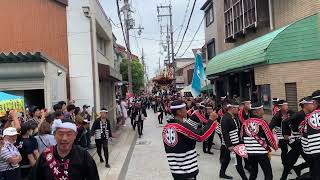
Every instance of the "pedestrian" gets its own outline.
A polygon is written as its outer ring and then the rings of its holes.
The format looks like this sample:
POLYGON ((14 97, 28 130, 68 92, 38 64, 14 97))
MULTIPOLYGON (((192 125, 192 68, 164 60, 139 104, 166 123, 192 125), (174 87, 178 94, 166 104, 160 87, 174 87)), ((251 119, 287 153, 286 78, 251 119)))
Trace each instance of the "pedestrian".
POLYGON ((112 135, 110 122, 107 118, 107 115, 108 111, 106 108, 102 108, 100 112, 100 117, 94 121, 91 131, 92 135, 96 136, 95 137, 95 141, 97 149, 97 152, 101 163, 105 162, 105 167, 110 168, 109 161, 108 142, 108 140, 112 138, 112 135), (102 149, 103 149, 105 161, 104 160, 101 153, 102 149))
POLYGON ((312 97, 314 101, 315 105, 315 109, 313 112, 306 116, 305 120, 300 124, 300 131, 302 134, 301 142, 302 142, 303 149, 304 153, 308 155, 309 157, 310 162, 311 166, 310 169, 312 180, 320 180, 320 170, 319 172, 320 162, 320 130, 319 116, 320 110, 320 90, 317 90, 312 93, 312 97))
POLYGON ((281 159, 284 167, 287 161, 288 146, 289 140, 285 140, 282 134, 282 122, 286 120, 294 114, 294 112, 288 109, 288 103, 284 100, 279 100, 278 103, 279 110, 273 117, 270 123, 269 122, 269 127, 271 131, 274 129, 276 133, 277 137, 279 141, 278 144, 281 150, 281 159))
POLYGON ((76 110, 76 106, 73 104, 69 104, 67 107, 67 111, 64 112, 64 118, 67 119, 74 120, 75 118, 74 113, 76 110))
POLYGON ((58 103, 61 107, 62 112, 68 111, 67 110, 67 103, 64 101, 59 101, 58 103))
MULTIPOLYGON (((243 98, 241 101, 240 107, 241 106, 243 107, 241 108, 239 107, 240 111, 239 109, 239 118, 241 121, 241 123, 243 123, 248 119, 251 117, 251 100, 247 98, 243 98)), ((244 158, 245 165, 244 168, 250 172, 251 171, 251 167, 249 163, 247 158, 244 158)))
POLYGON ((271 152, 271 146, 274 150, 278 149, 276 141, 273 136, 273 134, 269 128, 267 123, 262 119, 264 114, 263 105, 259 103, 254 103, 251 108, 252 116, 244 122, 241 134, 248 154, 248 160, 251 166, 250 176, 249 180, 253 180, 257 179, 258 171, 258 166, 259 164, 264 174, 264 180, 272 180, 273 176, 272 169, 268 155, 269 152, 271 152))
POLYGON ((137 101, 136 104, 134 114, 133 116, 135 121, 134 122, 134 130, 136 126, 137 126, 137 128, 139 137, 140 139, 143 134, 143 129, 144 121, 147 117, 146 109, 145 108, 141 103, 141 101, 137 101))
POLYGON ((53 107, 53 109, 55 112, 58 111, 62 111, 62 105, 60 104, 55 104, 53 107))
POLYGON ((21 178, 23 179, 27 179, 31 171, 31 169, 35 164, 38 157, 39 152, 38 149, 38 144, 35 146, 31 136, 33 132, 33 130, 31 126, 31 122, 26 122, 21 125, 20 134, 17 142, 17 146, 20 153, 22 157, 22 161, 19 163, 21 170, 21 178), (36 154, 35 152, 36 150, 36 154))
POLYGON ((303 152, 301 141, 301 135, 299 131, 299 129, 301 122, 303 122, 307 114, 310 114, 315 108, 314 103, 311 96, 308 97, 305 97, 301 99, 300 98, 299 104, 301 108, 301 110, 282 122, 282 133, 284 137, 284 140, 287 140, 291 149, 287 154, 287 161, 285 164, 281 178, 281 180, 286 180, 288 175, 290 172, 292 168, 293 168, 298 177, 301 173, 301 170, 305 168, 310 167, 309 160, 310 162, 308 155, 303 152), (294 166, 296 163, 300 155, 304 158, 305 162, 306 163, 299 164, 298 166, 294 166))
POLYGON ((89 126, 87 122, 89 121, 87 120, 86 120, 81 116, 77 116, 75 120, 75 123, 77 127, 77 135, 75 141, 75 145, 77 145, 82 148, 84 149, 88 149, 87 148, 86 129, 89 126))
POLYGON ((126 102, 125 97, 124 97, 121 102, 120 104, 123 117, 124 121, 126 121, 128 117, 128 113, 127 110, 128 106, 126 102))
POLYGON ((278 103, 280 99, 276 97, 277 98, 273 98, 272 101, 273 105, 272 112, 273 117, 280 109, 278 105, 278 103))
POLYGON ((71 119, 56 120, 52 126, 57 145, 49 147, 42 153, 35 166, 33 167, 32 172, 30 179, 35 180, 58 180, 62 179, 69 180, 99 180, 99 176, 95 161, 87 151, 83 150, 78 147, 73 145, 75 140, 77 131, 75 123, 71 119))
POLYGON ((242 179, 242 180, 246 180, 249 178, 247 178, 242 165, 242 158, 234 152, 234 147, 240 144, 241 143, 240 138, 240 133, 242 124, 238 117, 239 109, 239 104, 235 101, 230 102, 232 103, 227 104, 227 111, 224 115, 221 121, 221 128, 223 137, 223 141, 222 143, 220 152, 223 156, 219 176, 221 178, 228 179, 232 179, 232 177, 227 175, 226 174, 226 170, 229 164, 231 159, 231 155, 236 158, 237 163, 235 165, 238 172, 242 179))
POLYGON ((187 115, 186 104, 179 100, 175 100, 171 105, 171 111, 174 116, 174 118, 169 121, 164 128, 162 135, 165 149, 169 165, 172 175, 175 180, 195 180, 199 172, 198 165, 196 147, 196 141, 203 141, 209 137, 212 133, 216 127, 216 123, 209 121, 207 125, 202 128, 195 129, 193 125, 195 122, 191 120, 186 120, 187 115))
POLYGON ((20 171, 19 164, 22 159, 18 149, 15 147, 14 143, 16 143, 18 133, 16 129, 12 127, 9 127, 3 130, 3 139, 4 143, 2 147, 1 146, 0 157, 0 179, 7 180, 20 180, 21 175, 20 171))
POLYGON ((164 109, 164 105, 160 102, 158 104, 157 112, 159 124, 163 124, 164 109))
POLYGON ((86 129, 86 143, 87 143, 85 148, 89 149, 92 148, 91 145, 91 132, 90 128, 91 118, 92 118, 88 110, 90 106, 85 104, 84 106, 83 104, 83 111, 81 112, 81 116, 82 116, 86 125, 84 126, 86 129), (88 124, 90 125, 87 125, 88 124))
MULTIPOLYGON (((210 104, 206 104, 205 116, 204 118, 208 120, 217 121, 215 120, 219 117, 218 116, 215 111, 214 113, 213 107, 210 104)), ((211 150, 213 143, 214 133, 212 133, 209 137, 209 138, 204 141, 203 144, 203 152, 206 153, 213 155, 214 154, 211 150)), ((203 124, 206 125, 208 121, 207 122, 203 124)))
POLYGON ((31 119, 28 119, 28 121, 32 121, 37 123, 38 126, 45 118, 45 111, 40 109, 39 107, 35 106, 34 106, 30 108, 30 111, 31 119))
POLYGON ((37 139, 38 149, 39 153, 42 154, 42 153, 46 148, 50 148, 51 146, 55 146, 57 143, 53 135, 51 134, 52 130, 51 125, 47 122, 43 121, 45 122, 42 122, 39 128, 39 132, 37 136, 35 136, 36 141, 37 139))

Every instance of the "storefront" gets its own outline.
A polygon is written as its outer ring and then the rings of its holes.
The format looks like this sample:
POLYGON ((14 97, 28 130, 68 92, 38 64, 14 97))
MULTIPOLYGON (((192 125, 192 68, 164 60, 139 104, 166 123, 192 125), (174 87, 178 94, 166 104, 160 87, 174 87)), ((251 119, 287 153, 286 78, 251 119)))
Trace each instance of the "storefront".
POLYGON ((31 106, 36 106, 50 108, 59 101, 67 99, 66 82, 66 75, 67 69, 62 66, 55 61, 47 57, 43 54, 39 52, 35 53, 16 53, 18 54, 10 53, 0 53, 0 91, 24 97, 26 107, 31 106))
POLYGON ((316 69, 320 68, 320 14, 318 13, 276 30, 237 47, 219 54, 210 60, 206 72, 207 77, 216 84, 216 92, 218 96, 229 95, 230 98, 235 94, 244 97, 249 97, 254 101, 259 101, 263 103, 266 108, 271 108, 271 97, 278 97, 287 100, 291 109, 296 111, 298 108, 297 103, 300 98, 310 95, 315 90, 320 89, 320 81, 316 78, 320 76, 320 71, 316 69))

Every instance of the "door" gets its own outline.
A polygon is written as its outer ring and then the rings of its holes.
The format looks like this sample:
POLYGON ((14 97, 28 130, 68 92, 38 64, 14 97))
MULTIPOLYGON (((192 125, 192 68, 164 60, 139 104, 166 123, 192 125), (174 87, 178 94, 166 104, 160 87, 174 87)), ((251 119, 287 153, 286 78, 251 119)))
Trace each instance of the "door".
POLYGON ((297 94, 297 90, 296 83, 286 83, 285 86, 286 99, 288 103, 289 109, 293 110, 294 111, 298 111, 297 94))

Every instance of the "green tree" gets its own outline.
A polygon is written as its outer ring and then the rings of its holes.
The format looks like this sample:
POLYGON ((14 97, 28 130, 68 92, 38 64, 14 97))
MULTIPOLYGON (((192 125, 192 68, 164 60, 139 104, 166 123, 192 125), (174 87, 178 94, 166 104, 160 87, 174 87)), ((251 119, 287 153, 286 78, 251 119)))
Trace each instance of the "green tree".
MULTIPOLYGON (((132 70, 133 92, 137 94, 144 85, 144 69, 143 65, 138 61, 140 60, 133 60, 131 64, 132 70)), ((124 59, 120 65, 120 71, 123 77, 124 82, 125 81, 128 81, 128 60, 126 59, 124 59)))

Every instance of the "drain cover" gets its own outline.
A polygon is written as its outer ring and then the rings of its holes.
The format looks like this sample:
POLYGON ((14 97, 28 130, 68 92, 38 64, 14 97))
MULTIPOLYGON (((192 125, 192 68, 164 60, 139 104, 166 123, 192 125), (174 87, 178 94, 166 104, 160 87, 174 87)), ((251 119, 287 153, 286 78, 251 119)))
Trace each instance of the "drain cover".
POLYGON ((151 141, 138 141, 137 140, 136 145, 147 145, 151 144, 151 141))

